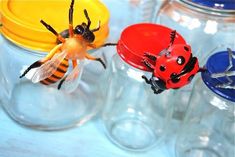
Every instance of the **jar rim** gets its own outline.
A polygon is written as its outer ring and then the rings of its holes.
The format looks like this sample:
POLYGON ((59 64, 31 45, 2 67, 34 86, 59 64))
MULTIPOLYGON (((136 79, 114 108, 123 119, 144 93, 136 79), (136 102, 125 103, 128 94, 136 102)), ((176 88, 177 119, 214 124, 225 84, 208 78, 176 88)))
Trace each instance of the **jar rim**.
MULTIPOLYGON (((25 5, 25 1, 13 0, 5 0, 0 2, 1 18, 2 25, 1 30, 2 35, 12 42, 16 44, 30 49, 49 52, 56 44, 56 37, 43 26, 40 22, 41 18, 47 22, 59 32, 61 32, 66 29, 68 29, 68 12, 70 1, 28 1, 25 5)), ((100 19, 100 30, 95 33, 96 37, 93 43, 98 46, 103 44, 107 37, 109 32, 108 23, 110 14, 108 10, 105 5, 97 0, 76 0, 74 6, 74 24, 79 24, 86 21, 86 19, 83 10, 87 9, 89 16, 92 21, 91 26, 93 28, 97 28, 100 19)))
MULTIPOLYGON (((235 102, 235 89, 222 88, 218 87, 218 85, 228 83, 229 80, 226 79, 226 76, 217 77, 213 77, 212 75, 221 73, 227 69, 230 63, 228 57, 229 57, 228 52, 229 51, 220 51, 222 52, 218 52, 210 56, 205 66, 207 70, 206 71, 201 73, 201 77, 204 83, 211 91, 224 98, 231 101, 235 102)), ((235 76, 227 76, 233 81, 235 81, 235 76)), ((235 65, 228 70, 233 70, 235 69, 235 65)), ((235 64, 235 58, 232 62, 232 64, 235 64)), ((232 82, 232 85, 235 85, 235 82, 232 82)))
POLYGON ((208 14, 208 10, 211 14, 222 15, 231 16, 235 16, 235 9, 222 9, 210 7, 198 4, 194 2, 187 0, 180 0, 178 1, 182 2, 187 5, 194 7, 196 7, 197 10, 203 12, 207 12, 208 14))
MULTIPOLYGON (((170 35, 173 30, 172 29, 162 25, 150 23, 137 23, 139 24, 135 24, 131 25, 124 29, 119 40, 116 49, 117 47, 117 52, 122 59, 124 61, 130 65, 141 70, 148 71, 152 71, 148 68, 147 68, 143 62, 144 56, 145 53, 149 53, 154 55, 158 55, 161 51, 169 46, 171 40, 170 35)), ((186 44, 186 42, 182 36, 177 32, 176 31, 176 35, 174 43, 179 44, 186 44)))

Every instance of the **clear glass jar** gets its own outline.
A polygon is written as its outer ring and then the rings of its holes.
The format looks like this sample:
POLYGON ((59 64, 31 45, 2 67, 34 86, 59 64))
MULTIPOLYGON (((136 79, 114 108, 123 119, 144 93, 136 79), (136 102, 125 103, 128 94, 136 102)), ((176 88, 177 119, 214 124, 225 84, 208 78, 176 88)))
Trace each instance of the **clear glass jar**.
MULTIPOLYGON (((24 2, 4 1, 1 4, 3 25, 2 30, 0 56, 1 56, 0 69, 0 83, 1 87, 0 97, 3 107, 10 117, 19 123, 31 128, 45 130, 55 130, 68 128, 82 125, 96 115, 102 109, 103 95, 98 91, 102 90, 100 80, 105 71, 104 67, 99 63, 95 61, 82 61, 78 78, 74 82, 72 91, 62 90, 57 89, 59 82, 49 85, 44 85, 40 83, 32 83, 32 81, 25 78, 19 78, 26 68, 36 61, 43 59, 47 55, 50 50, 51 45, 56 46, 56 37, 43 26, 41 26, 39 17, 37 16, 44 16, 48 18, 48 24, 55 16, 53 9, 62 9, 62 12, 56 16, 63 16, 68 14, 68 8, 63 8, 66 4, 70 5, 70 2, 61 2, 57 3, 45 2, 39 4, 33 1, 28 3, 35 3, 38 5, 25 5, 24 2), (24 10, 22 14, 28 11, 40 8, 45 8, 46 4, 48 11, 52 8, 52 12, 49 16, 47 11, 39 15, 38 12, 29 13, 32 17, 28 19, 27 23, 18 13, 17 16, 13 16, 12 13, 24 10), (28 26, 28 22, 35 27, 30 28, 28 26), (36 16, 39 21, 35 20, 36 16)), ((95 42, 103 42, 107 36, 108 28, 106 28, 108 19, 108 12, 106 8, 97 1, 79 1, 83 4, 75 3, 75 6, 87 5, 87 9, 96 7, 95 12, 89 14, 90 18, 94 19, 101 10, 106 15, 101 15, 101 32, 97 33, 95 42)), ((67 21, 63 24, 55 21, 51 23, 57 31, 57 25, 68 25, 67 21)), ((101 57, 102 50, 93 50, 92 55, 101 57)), ((75 20, 79 16, 85 16, 82 11, 80 15, 74 15, 75 20)), ((70 60, 69 62, 68 73, 72 71, 70 60)), ((97 27, 95 25, 90 27, 97 27)), ((68 27, 64 27, 61 30, 68 27)))
POLYGON ((145 82, 141 75, 151 76, 151 73, 147 72, 146 68, 141 61, 141 58, 145 52, 156 52, 156 45, 152 44, 151 42, 155 43, 159 39, 154 36, 159 33, 154 32, 155 25, 149 24, 138 24, 127 27, 123 32, 117 46, 117 51, 118 53, 113 56, 107 78, 107 91, 105 107, 103 108, 102 118, 108 138, 114 143, 124 149, 134 151, 144 151, 153 146, 161 143, 167 133, 168 129, 167 130, 173 107, 169 105, 170 98, 172 90, 167 91, 163 94, 156 95, 149 86, 145 82), (141 30, 147 30, 145 32, 141 30), (139 44, 140 42, 145 44, 139 44), (138 39, 141 38, 141 41, 138 39))
MULTIPOLYGON (((210 1, 194 0, 172 0, 161 7, 154 21, 158 23, 162 24, 174 29, 182 35, 185 39, 189 45, 191 45, 193 55, 195 55, 199 60, 200 65, 203 65, 207 57, 214 52, 227 47, 234 48, 235 42, 234 43, 235 29, 235 8, 233 0, 210 1)), ((184 117, 190 95, 194 81, 189 85, 176 91, 175 92, 174 97, 175 101, 174 102, 175 110, 173 114, 173 117, 176 123, 176 129, 179 127, 184 117)))
POLYGON ((235 69, 235 53, 233 52, 234 58, 230 61, 232 61, 232 67, 228 70, 229 64, 229 58, 228 51, 224 51, 213 54, 208 60, 206 64, 207 72, 202 73, 201 77, 196 82, 193 89, 183 126, 180 132, 176 142, 176 157, 194 157, 198 156, 209 157, 234 157, 235 151, 235 132, 234 128, 235 124, 235 77, 234 73, 235 69), (217 75, 220 73, 225 74, 226 69, 228 69, 227 73, 228 79, 222 75, 217 75), (229 79, 233 82, 228 86, 229 79))
MULTIPOLYGON (((119 38, 121 33, 124 29, 130 25, 142 22, 152 22, 153 18, 153 17, 159 8, 160 6, 164 1, 164 0, 161 1, 157 0, 101 0, 107 7, 109 9, 110 13, 110 20, 109 24, 110 32, 110 36, 108 37, 108 41, 111 42, 117 42, 119 38)), ((104 55, 106 58, 107 62, 110 62, 112 57, 115 53, 115 49, 112 47, 107 47, 107 48, 102 51, 104 51, 104 55)))

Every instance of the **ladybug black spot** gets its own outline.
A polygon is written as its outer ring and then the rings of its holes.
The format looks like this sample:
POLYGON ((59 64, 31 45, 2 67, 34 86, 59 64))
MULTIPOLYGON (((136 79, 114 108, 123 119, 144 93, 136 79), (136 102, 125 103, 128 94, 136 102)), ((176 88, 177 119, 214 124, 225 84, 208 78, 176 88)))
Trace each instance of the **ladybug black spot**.
POLYGON ((160 71, 165 71, 166 69, 167 68, 163 65, 160 66, 160 71))
POLYGON ((189 48, 185 46, 184 45, 184 49, 187 51, 189 51, 189 48))
POLYGON ((191 75, 188 79, 189 82, 191 82, 194 77, 194 75, 191 75))
POLYGON ((177 64, 179 65, 183 65, 185 62, 185 58, 183 56, 179 56, 177 59, 177 64))
POLYGON ((173 83, 178 83, 180 80, 180 78, 176 76, 178 75, 176 73, 172 73, 171 76, 170 76, 173 83))

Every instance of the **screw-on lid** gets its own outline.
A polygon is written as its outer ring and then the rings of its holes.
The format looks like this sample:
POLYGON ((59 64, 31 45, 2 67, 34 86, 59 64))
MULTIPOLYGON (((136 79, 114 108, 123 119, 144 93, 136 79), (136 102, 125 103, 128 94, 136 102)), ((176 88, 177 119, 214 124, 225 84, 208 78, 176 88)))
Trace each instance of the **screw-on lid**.
POLYGON ((196 4, 207 7, 221 10, 235 10, 235 0, 189 0, 187 1, 191 1, 196 4))
MULTIPOLYGON (((172 29, 166 27, 161 25, 146 23, 140 23, 142 24, 138 24, 132 25, 126 28, 122 33, 117 46, 117 51, 121 58, 127 63, 136 68, 147 71, 150 71, 142 62, 144 54, 146 52, 157 55, 158 54, 164 49, 168 47, 170 43, 170 34, 172 31, 172 29)), ((174 44, 186 44, 185 40, 182 37, 182 36, 177 33, 175 39, 174 44)))
MULTIPOLYGON (((37 1, 31 0, 24 1, 20 0, 2 0, 0 3, 0 7, 2 19, 1 18, 3 26, 1 31, 4 36, 11 41, 18 45, 31 49, 43 51, 48 51, 52 49, 56 44, 56 37, 43 26, 40 22, 41 18, 42 19, 52 26, 58 33, 68 28, 68 24, 69 20, 68 17, 69 7, 72 0, 42 0, 44 1, 35 0, 37 1)), ((101 22, 101 27, 99 31, 95 32, 96 38, 94 42, 95 45, 101 45, 108 36, 108 27, 109 13, 107 9, 100 1, 96 0, 75 0, 74 9, 74 27, 77 25, 87 21, 83 12, 84 9, 87 9, 89 16, 91 20, 91 29, 97 28, 100 20, 101 22)))
MULTIPOLYGON (((230 81, 225 77, 211 78, 213 77, 212 74, 224 72, 229 66, 229 58, 228 51, 223 51, 214 54, 207 60, 206 67, 207 71, 206 72, 202 72, 202 78, 204 82, 207 86, 210 89, 215 93, 219 95, 224 98, 229 100, 235 102, 235 89, 227 89, 218 87, 218 85, 226 84, 230 81)), ((230 85, 235 87, 235 75, 231 76, 227 76, 234 82, 230 85)), ((232 61, 233 67, 228 71, 235 71, 235 59, 232 59, 232 61)))

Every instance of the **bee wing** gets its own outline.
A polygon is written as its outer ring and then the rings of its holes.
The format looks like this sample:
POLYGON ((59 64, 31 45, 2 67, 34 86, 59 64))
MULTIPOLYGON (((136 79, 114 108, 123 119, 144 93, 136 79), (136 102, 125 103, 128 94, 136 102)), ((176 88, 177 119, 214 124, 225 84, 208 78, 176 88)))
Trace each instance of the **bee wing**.
POLYGON ((66 56, 67 55, 66 51, 63 51, 63 52, 55 54, 52 58, 52 59, 48 61, 43 64, 38 68, 36 70, 34 74, 31 79, 33 83, 36 83, 49 77, 57 70, 57 68, 64 59, 66 56))
POLYGON ((84 61, 79 61, 77 65, 66 78, 63 83, 61 87, 62 90, 64 90, 69 93, 73 92, 78 86, 81 78, 81 75, 83 70, 82 66, 83 68, 84 61))

